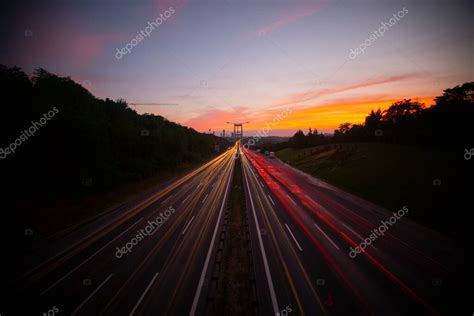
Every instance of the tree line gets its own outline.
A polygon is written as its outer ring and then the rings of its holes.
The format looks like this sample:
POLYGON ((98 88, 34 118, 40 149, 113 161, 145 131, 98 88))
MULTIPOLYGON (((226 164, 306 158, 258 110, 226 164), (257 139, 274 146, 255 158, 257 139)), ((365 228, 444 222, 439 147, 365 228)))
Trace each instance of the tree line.
POLYGON ((325 135, 310 127, 306 135, 302 130, 298 130, 288 141, 276 144, 261 144, 260 149, 275 151, 290 147, 295 148, 307 148, 330 143, 353 142, 377 142, 404 144, 415 144, 440 146, 473 145, 472 136, 472 121, 474 117, 474 82, 469 82, 444 90, 443 95, 435 98, 433 106, 427 107, 422 103, 408 99, 395 102, 385 110, 378 109, 369 113, 362 124, 343 123, 335 130, 333 135, 325 135))
POLYGON ((177 169, 185 163, 194 163, 204 161, 216 154, 215 145, 220 145, 221 150, 230 145, 223 139, 212 135, 199 133, 193 129, 169 121, 162 116, 150 114, 139 114, 128 106, 125 100, 98 99, 85 88, 68 77, 60 77, 43 69, 36 69, 31 78, 19 68, 0 65, 0 80, 3 102, 1 120, 2 131, 0 137, 2 178, 12 192, 20 192, 35 197, 50 198, 76 196, 109 189, 123 182, 144 179, 164 171, 177 169), (49 112, 53 116, 47 118, 49 112))

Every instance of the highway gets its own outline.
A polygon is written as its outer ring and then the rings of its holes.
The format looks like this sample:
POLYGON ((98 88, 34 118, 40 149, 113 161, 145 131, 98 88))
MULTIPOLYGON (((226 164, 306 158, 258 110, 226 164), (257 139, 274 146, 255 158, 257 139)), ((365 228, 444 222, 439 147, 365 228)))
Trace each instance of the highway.
POLYGON ((282 312, 288 305, 295 315, 428 315, 439 314, 451 295, 446 287, 442 287, 439 283, 450 279, 452 275, 442 262, 452 255, 453 248, 451 242, 442 236, 403 217, 388 227, 387 231, 373 240, 359 255, 350 253, 356 246, 393 215, 388 211, 309 176, 279 161, 248 150, 243 150, 243 166, 247 188, 246 195, 253 221, 252 226, 253 244, 257 246, 253 253, 259 253, 261 263, 259 275, 267 275, 266 280, 260 280, 260 284, 267 282, 267 291, 262 298, 273 305, 264 314, 282 312))
POLYGON ((450 242, 442 236, 414 223, 406 217, 401 217, 356 256, 349 252, 392 216, 390 212, 300 172, 276 159, 244 149, 238 144, 204 165, 129 203, 61 239, 44 261, 25 274, 11 293, 23 302, 12 315, 41 314, 56 308, 65 315, 207 315, 207 297, 223 221, 223 215, 230 192, 235 163, 242 163, 243 185, 250 237, 259 315, 402 315, 407 314, 426 315, 439 314, 448 288, 437 286, 440 280, 448 280, 450 276, 445 260, 453 250, 450 242))
POLYGON ((199 312, 205 285, 205 277, 208 272, 218 232, 235 162, 234 155, 236 148, 232 148, 216 158, 165 187, 132 205, 120 209, 117 213, 90 225, 87 235, 68 240, 71 246, 31 271, 19 282, 15 295, 30 303, 18 306, 14 315, 40 314, 56 307, 61 315, 192 315, 199 312))

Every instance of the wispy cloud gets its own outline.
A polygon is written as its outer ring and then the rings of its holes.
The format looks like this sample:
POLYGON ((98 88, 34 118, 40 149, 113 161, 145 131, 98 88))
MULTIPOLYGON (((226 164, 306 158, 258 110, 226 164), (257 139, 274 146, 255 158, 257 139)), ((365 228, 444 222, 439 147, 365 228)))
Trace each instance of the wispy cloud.
POLYGON ((246 107, 236 107, 229 110, 212 109, 204 112, 195 117, 183 122, 183 124, 194 128, 199 131, 207 131, 210 129, 215 130, 219 130, 224 129, 229 130, 233 127, 225 122, 230 121, 247 121, 251 115, 251 110, 246 107))
MULTIPOLYGON (((347 122, 358 124, 364 122, 365 118, 373 108, 375 110, 379 108, 383 111, 395 102, 404 98, 400 98, 388 99, 381 101, 374 101, 369 98, 364 101, 360 99, 354 102, 349 100, 344 103, 335 103, 319 106, 312 106, 293 109, 293 113, 288 121, 283 122, 281 128, 306 128, 310 127, 327 132, 331 132, 341 124, 347 122)), ((434 96, 419 98, 412 98, 429 106, 432 105, 434 96)))
POLYGON ((378 78, 345 86, 335 88, 318 90, 319 91, 310 91, 302 93, 298 93, 293 95, 286 100, 276 102, 271 106, 275 108, 283 106, 292 105, 324 96, 331 95, 352 90, 369 87, 375 86, 383 84, 397 82, 401 81, 421 78, 426 75, 425 73, 418 72, 412 73, 378 78))
MULTIPOLYGON (((358 124, 364 122, 365 118, 372 109, 377 109, 386 110, 391 104, 404 98, 410 98, 426 104, 428 107, 433 104, 433 96, 418 98, 413 98, 406 96, 397 98, 383 99, 372 98, 366 96, 366 98, 357 97, 351 100, 346 100, 343 102, 333 102, 320 105, 313 105, 302 107, 293 107, 292 112, 286 119, 281 121, 278 125, 278 131, 273 131, 272 135, 290 135, 296 130, 301 129, 305 130, 310 127, 315 128, 323 132, 332 132, 341 124, 347 122, 358 124)), ((241 120, 244 121, 248 120, 251 122, 245 126, 244 130, 258 130, 265 127, 265 123, 270 121, 279 114, 282 110, 257 110, 243 107, 230 110, 222 110, 214 109, 210 110, 182 123, 199 131, 207 131, 210 129, 219 133, 222 129, 231 130, 232 126, 225 123, 227 121, 241 120)))
MULTIPOLYGON (((159 12, 163 12, 167 10, 169 7, 173 7, 176 10, 181 10, 185 8, 189 4, 190 0, 155 0, 152 2, 153 6, 157 8, 159 12)), ((172 19, 168 20, 171 21, 171 20, 172 19)))
POLYGON ((257 31, 257 35, 261 36, 272 32, 292 22, 294 22, 314 14, 320 10, 324 1, 310 1, 312 2, 307 2, 299 5, 290 12, 286 14, 279 17, 275 20, 269 24, 262 27, 257 31))

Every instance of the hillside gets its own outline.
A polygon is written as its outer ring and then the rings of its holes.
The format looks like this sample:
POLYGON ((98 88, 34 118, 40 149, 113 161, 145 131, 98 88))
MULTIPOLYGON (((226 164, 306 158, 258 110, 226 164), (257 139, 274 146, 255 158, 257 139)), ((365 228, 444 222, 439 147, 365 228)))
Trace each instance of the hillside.
MULTIPOLYGON (((165 180, 218 154, 214 145, 219 145, 221 151, 229 146, 228 141, 212 135, 199 133, 193 129, 174 123, 159 115, 138 114, 123 100, 98 99, 82 86, 67 77, 61 77, 38 68, 31 78, 17 67, 10 68, 0 65, 0 85, 5 88, 2 93, 3 104, 0 122, 2 129, 0 134, 2 179, 7 185, 3 192, 16 211, 17 216, 35 209, 52 207, 60 210, 83 203, 83 199, 92 196, 97 200, 102 201, 98 193, 123 192, 114 198, 124 197, 122 186, 133 184, 134 188, 151 179, 165 180)), ((39 214, 60 214, 55 212, 35 212, 39 214)), ((68 217, 66 210, 61 216, 68 217)))
POLYGON ((454 208, 456 204, 462 205, 459 200, 453 201, 452 196, 462 196, 463 187, 469 180, 466 175, 461 172, 463 164, 469 163, 463 159, 462 152, 444 150, 428 147, 374 143, 342 143, 302 149, 287 148, 276 153, 278 158, 303 171, 354 194, 383 206, 390 210, 395 210, 406 204, 411 209, 410 216, 414 219, 437 230, 449 231, 450 227, 446 212, 454 208), (437 185, 437 179, 441 180, 441 185, 437 185))

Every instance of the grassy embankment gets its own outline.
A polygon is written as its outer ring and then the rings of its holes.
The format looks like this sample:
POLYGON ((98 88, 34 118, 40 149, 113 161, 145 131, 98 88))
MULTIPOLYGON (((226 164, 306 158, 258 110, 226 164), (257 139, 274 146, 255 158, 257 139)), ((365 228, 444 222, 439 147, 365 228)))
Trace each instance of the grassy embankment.
POLYGON ((287 148, 276 153, 278 158, 303 171, 349 192, 380 205, 390 210, 396 210, 405 205, 410 209, 409 216, 420 223, 440 231, 453 233, 454 226, 451 220, 454 216, 448 216, 450 211, 460 203, 458 198, 468 180, 466 176, 466 162, 463 158, 462 150, 454 153, 433 148, 409 145, 398 145, 374 143, 346 143, 340 144, 325 145, 304 149, 287 148), (441 180, 441 185, 434 185, 435 178, 441 180))

